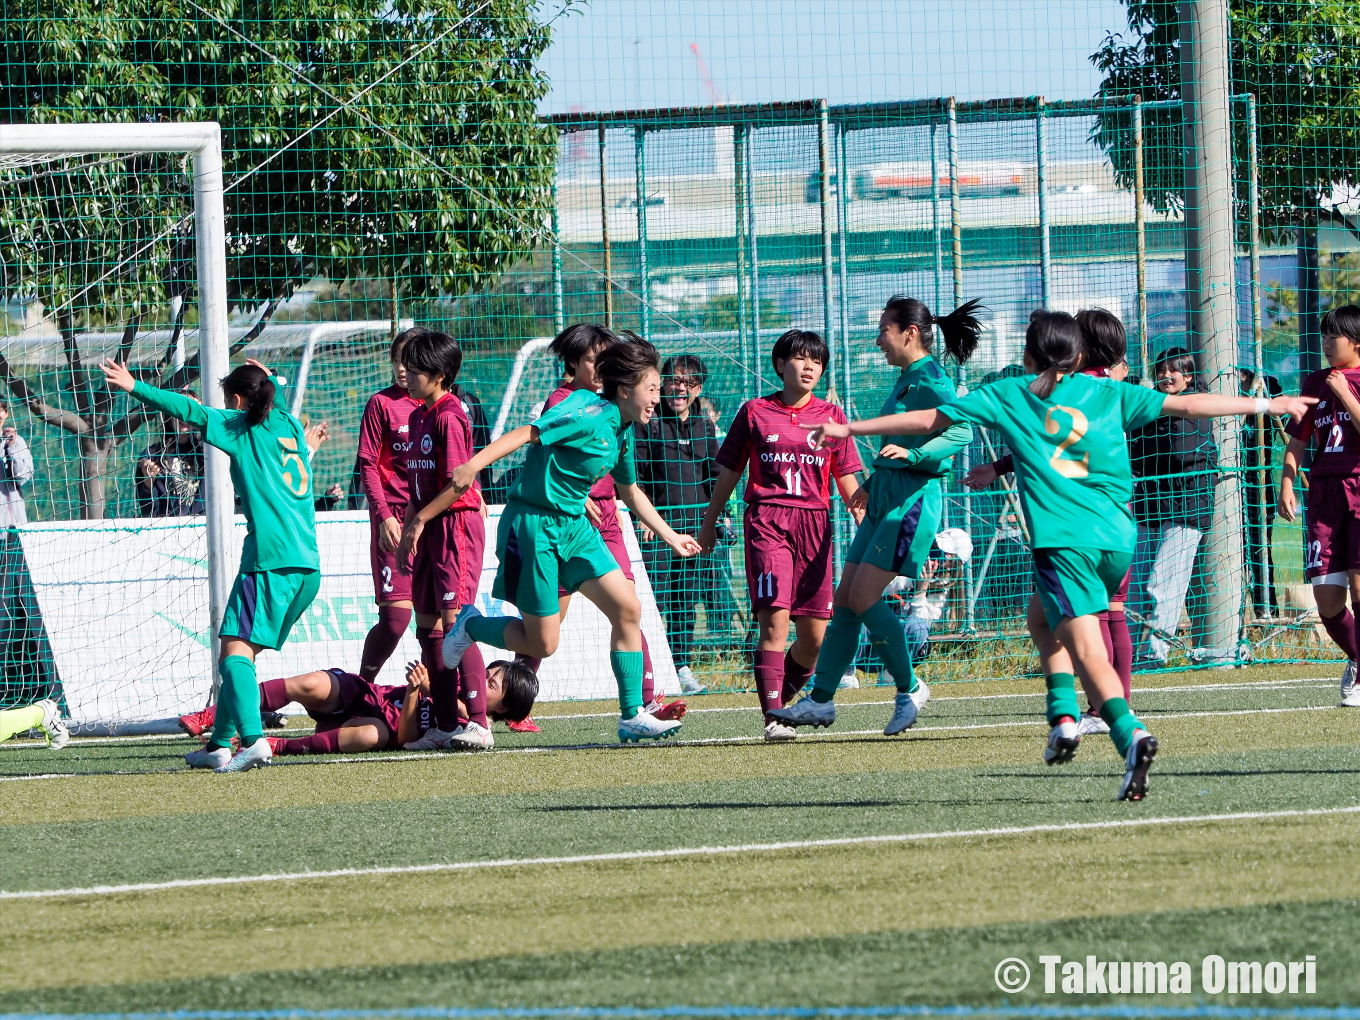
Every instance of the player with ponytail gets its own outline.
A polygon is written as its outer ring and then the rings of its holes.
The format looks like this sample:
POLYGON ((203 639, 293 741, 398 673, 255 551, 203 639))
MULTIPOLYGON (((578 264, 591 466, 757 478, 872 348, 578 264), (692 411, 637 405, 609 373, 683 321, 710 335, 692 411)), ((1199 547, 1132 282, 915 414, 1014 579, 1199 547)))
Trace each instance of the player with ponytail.
MULTIPOLYGON (((919 709, 929 698, 928 688, 917 680, 900 623, 881 596, 896 576, 917 577, 938 531, 943 503, 942 479, 950 473, 953 455, 973 438, 971 426, 960 422, 932 438, 919 437, 905 441, 882 440, 871 479, 850 498, 851 509, 863 509, 864 517, 846 554, 846 562, 834 596, 832 617, 818 654, 812 693, 792 705, 769 712, 771 719, 794 726, 828 726, 835 720, 834 695, 844 673, 853 661, 862 625, 898 688, 895 709, 884 733, 899 734, 914 724, 919 709)), ((950 375, 934 355, 937 332, 955 362, 965 363, 977 346, 982 326, 976 315, 980 302, 972 300, 945 316, 936 316, 918 299, 897 295, 888 301, 880 318, 877 344, 889 364, 901 370, 881 410, 882 416, 934 408, 953 400, 958 394, 950 375)))
POLYGON ((232 479, 247 525, 238 574, 219 631, 221 653, 218 668, 221 680, 214 730, 205 748, 185 756, 190 767, 235 773, 271 763, 272 751, 263 733, 255 659, 262 649, 281 649, 292 627, 319 591, 320 575, 307 438, 302 424, 278 404, 275 378, 261 363, 251 360, 221 380, 227 409, 210 408, 189 397, 136 380, 124 365, 108 359, 100 365, 109 385, 167 416, 181 420, 203 433, 206 442, 228 454, 232 479), (241 750, 233 757, 230 742, 239 734, 241 750))

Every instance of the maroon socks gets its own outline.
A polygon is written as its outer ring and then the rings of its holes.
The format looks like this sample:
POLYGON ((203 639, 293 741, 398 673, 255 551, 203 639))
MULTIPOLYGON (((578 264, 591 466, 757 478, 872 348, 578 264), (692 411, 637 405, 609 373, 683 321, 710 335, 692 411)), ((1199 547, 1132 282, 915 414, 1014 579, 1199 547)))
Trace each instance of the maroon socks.
MULTIPOLYGON (((486 667, 483 655, 478 645, 474 641, 466 650, 457 672, 458 679, 457 692, 467 710, 469 722, 474 722, 485 728, 489 728, 486 703, 486 667)), ((436 714, 439 709, 436 703, 436 714)))
POLYGON ((643 707, 651 704, 655 697, 655 688, 654 683, 655 675, 649 647, 644 633, 642 639, 643 670, 642 687, 643 707))
POLYGON ((1352 660, 1356 659, 1357 645, 1356 632, 1356 622, 1349 609, 1343 609, 1341 613, 1333 617, 1320 616, 1321 621, 1332 639, 1348 658, 1352 660))
POLYGON ((291 701, 286 692, 286 681, 282 678, 265 681, 259 684, 260 696, 261 701, 260 706, 261 711, 279 711, 291 701))
POLYGON ((340 732, 338 728, 302 738, 273 738, 274 754, 286 755, 340 753, 340 732))
POLYGON ((396 648, 410 623, 412 616, 412 609, 393 606, 380 606, 378 611, 379 619, 370 630, 365 640, 359 673, 362 678, 371 682, 375 679, 396 648))
POLYGON ((1107 649, 1110 653, 1111 664, 1119 676, 1124 693, 1125 700, 1131 705, 1131 693, 1133 649, 1125 612, 1121 610, 1109 610, 1108 615, 1108 630, 1107 649))
POLYGON ((760 705, 767 718, 770 711, 782 707, 782 690, 784 682, 784 653, 777 651, 756 650, 754 654, 754 672, 760 705))
POLYGON ((784 656, 783 665, 782 703, 788 704, 805 688, 815 672, 815 667, 806 667, 796 661, 791 649, 784 656))
POLYGON ((416 636, 421 648, 422 660, 430 675, 431 698, 434 710, 436 728, 451 733, 460 723, 458 712, 458 671, 444 669, 442 657, 443 628, 431 629, 417 626, 416 636))

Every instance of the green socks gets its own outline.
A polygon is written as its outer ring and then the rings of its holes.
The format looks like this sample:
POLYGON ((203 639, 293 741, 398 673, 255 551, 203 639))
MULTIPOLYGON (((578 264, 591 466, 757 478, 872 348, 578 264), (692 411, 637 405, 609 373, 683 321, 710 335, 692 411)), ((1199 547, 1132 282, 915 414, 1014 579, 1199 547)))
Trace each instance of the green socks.
POLYGON ((221 678, 216 721, 208 747, 229 747, 231 738, 239 732, 242 747, 248 747, 263 736, 263 727, 259 705, 260 695, 253 661, 243 656, 231 655, 222 660, 218 667, 221 678))
POLYGON ((1075 690, 1075 676, 1070 673, 1056 673, 1045 677, 1047 687, 1046 716, 1050 726, 1055 725, 1060 717, 1069 716, 1074 720, 1078 719, 1081 713, 1075 690))
POLYGON ((4 741, 17 734, 41 727, 44 714, 42 707, 36 704, 29 706, 0 712, 0 741, 4 741))
POLYGON ((810 696, 814 702, 823 703, 831 701, 848 666, 852 663, 859 644, 861 621, 847 606, 836 606, 822 643, 818 656, 814 686, 810 696))
POLYGON ((1126 756, 1135 730, 1145 728, 1131 710, 1126 700, 1120 696, 1105 700, 1098 712, 1110 728, 1110 736, 1120 754, 1126 756))
POLYGON ((642 686, 644 667, 643 651, 610 651, 610 662, 618 687, 621 716, 627 720, 636 716, 642 707, 642 686))
POLYGON ((499 648, 505 648, 504 635, 507 628, 517 617, 507 616, 479 617, 474 616, 466 623, 466 633, 476 641, 499 648))
POLYGON ((892 674, 899 692, 911 692, 918 686, 900 622, 887 603, 880 600, 859 616, 868 631, 873 648, 887 669, 892 674))

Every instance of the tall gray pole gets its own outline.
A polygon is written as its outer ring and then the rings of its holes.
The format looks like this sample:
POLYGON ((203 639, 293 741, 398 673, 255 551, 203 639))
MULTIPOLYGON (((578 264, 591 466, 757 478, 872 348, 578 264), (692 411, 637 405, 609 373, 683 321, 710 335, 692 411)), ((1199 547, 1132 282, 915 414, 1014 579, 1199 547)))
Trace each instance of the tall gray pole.
POLYGON ((1133 129, 1136 269, 1138 333, 1141 350, 1141 379, 1144 385, 1151 385, 1150 356, 1150 338, 1148 334, 1148 321, 1146 275, 1146 238, 1143 116, 1141 99, 1135 97, 1132 104, 1132 125, 1133 129))
POLYGON ((938 315, 942 299, 943 249, 940 204, 937 128, 937 123, 932 119, 930 126, 930 150, 932 222, 934 292, 932 307, 938 315))
POLYGON ((635 178, 637 217, 637 248, 638 290, 640 301, 641 335, 650 342, 649 291, 647 257, 647 220, 645 154, 645 131, 640 125, 635 128, 635 178))
MULTIPOLYGON (((820 185, 820 206, 822 285, 824 336, 829 339, 833 336, 832 319, 832 214, 830 196, 829 118, 827 100, 818 100, 818 161, 820 185)), ((833 348, 828 383, 828 398, 835 401, 837 393, 837 366, 835 352, 833 348)))
MULTIPOLYGON (((953 275, 953 307, 957 309, 963 302, 963 258, 961 240, 961 205, 959 175, 959 152, 956 98, 950 96, 947 101, 948 154, 950 181, 951 241, 953 275)), ((971 560, 964 565, 964 577, 966 596, 965 630, 971 633, 974 629, 973 609, 977 597, 971 560)), ((972 525, 970 489, 963 489, 963 528, 971 539, 972 525)), ((966 475, 970 468, 970 448, 966 446, 959 452, 958 465, 960 473, 966 475)), ((963 365, 958 365, 955 383, 962 385, 966 384, 966 373, 963 365)))
MULTIPOLYGON (((1234 203, 1227 0, 1187 0, 1181 3, 1181 76, 1186 163, 1187 305, 1200 378, 1211 393, 1234 395, 1239 393, 1234 203)), ((1235 419, 1216 419, 1213 430, 1220 465, 1211 524, 1204 541, 1203 576, 1209 579, 1205 616, 1197 631, 1204 661, 1235 661, 1240 633, 1243 557, 1239 438, 1240 422, 1235 419)))
POLYGON ((746 199, 745 178, 747 171, 746 125, 735 125, 734 130, 734 148, 735 224, 736 240, 737 324, 743 400, 751 398, 750 350, 747 343, 748 316, 747 307, 745 230, 747 223, 745 204, 746 199))
POLYGON ((851 375, 851 346, 848 323, 849 296, 848 291, 848 206, 850 185, 848 168, 847 133, 843 124, 837 124, 837 214, 839 241, 838 250, 838 272, 839 278, 838 299, 839 339, 842 357, 842 386, 846 412, 850 412, 852 398, 851 375))
POLYGON ((1042 306, 1047 309, 1050 305, 1051 295, 1051 235, 1048 206, 1045 113, 1045 101, 1041 95, 1036 102, 1036 118, 1035 123, 1036 141, 1037 189, 1039 223, 1041 294, 1042 306))
POLYGON ((746 161, 747 165, 746 182, 746 234, 748 245, 748 264, 750 304, 750 325, 752 341, 752 373, 759 391, 764 391, 763 375, 764 359, 761 351, 760 332, 760 290, 759 259, 754 189, 755 159, 754 130, 748 128, 746 161))
POLYGON ((565 328, 564 292, 560 223, 560 200, 557 173, 555 169, 552 192, 552 278, 555 333, 561 333, 565 328))
POLYGON ((607 158, 605 125, 601 122, 598 126, 598 139, 600 182, 601 216, 604 280, 604 305, 606 329, 613 329, 613 298, 612 257, 609 230, 609 218, 607 184, 607 158))

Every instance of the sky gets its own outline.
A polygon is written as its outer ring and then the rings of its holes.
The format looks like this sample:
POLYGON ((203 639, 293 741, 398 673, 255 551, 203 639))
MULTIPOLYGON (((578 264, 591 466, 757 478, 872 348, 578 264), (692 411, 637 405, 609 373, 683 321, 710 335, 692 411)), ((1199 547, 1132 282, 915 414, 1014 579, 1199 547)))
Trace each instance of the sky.
MULTIPOLYGON (((833 104, 900 100, 955 95, 960 101, 1041 94, 1050 99, 1086 98, 1094 94, 1101 77, 1088 61, 1108 33, 1125 29, 1125 7, 1117 0, 591 0, 553 19, 554 40, 540 64, 553 84, 540 112, 594 111, 708 104, 716 97, 738 103, 824 98, 833 104), (704 83, 691 44, 697 45, 714 83, 711 91, 704 83)), ((548 17, 560 8, 561 0, 546 0, 548 17)))

